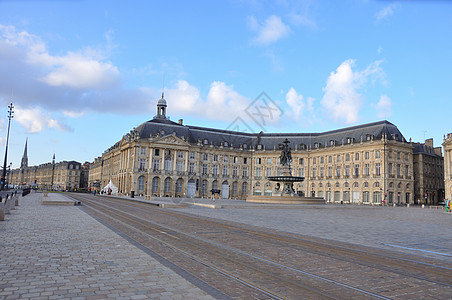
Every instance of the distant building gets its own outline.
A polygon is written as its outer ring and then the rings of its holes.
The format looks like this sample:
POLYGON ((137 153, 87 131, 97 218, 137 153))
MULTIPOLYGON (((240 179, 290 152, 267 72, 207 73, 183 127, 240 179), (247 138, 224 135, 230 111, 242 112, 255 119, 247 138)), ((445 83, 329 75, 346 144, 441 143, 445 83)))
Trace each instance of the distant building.
POLYGON ((210 197, 212 188, 220 190, 222 198, 244 199, 249 195, 272 195, 276 187, 274 182, 270 182, 266 177, 278 175, 280 171, 279 157, 280 153, 279 145, 285 138, 289 139, 293 157, 292 170, 293 175, 305 177, 305 181, 297 184, 294 188, 300 194, 325 198, 328 202, 366 204, 382 204, 384 198, 387 204, 399 204, 414 203, 413 143, 407 142, 396 126, 388 121, 383 121, 319 133, 246 133, 187 125, 183 125, 182 119, 177 123, 169 120, 166 116, 167 103, 163 97, 157 102, 157 116, 133 129, 107 150, 90 165, 89 186, 93 188, 102 188, 111 180, 118 187, 121 194, 138 194, 152 196, 191 197, 210 197))
POLYGON ((428 139, 423 143, 413 143, 413 160, 415 184, 415 202, 422 204, 438 204, 444 197, 444 159, 442 155, 441 147, 434 148, 433 143, 433 139, 428 139))
POLYGON ((28 140, 25 145, 24 154, 21 161, 21 168, 10 170, 8 181, 10 185, 21 187, 35 187, 40 189, 55 190, 77 190, 80 186, 81 164, 75 161, 64 161, 55 163, 55 154, 53 157, 52 162, 47 163, 36 166, 28 166, 27 146, 28 140))
POLYGON ((444 170, 445 194, 445 198, 451 200, 452 200, 452 133, 448 133, 444 138, 443 145, 442 143, 444 150, 444 170))

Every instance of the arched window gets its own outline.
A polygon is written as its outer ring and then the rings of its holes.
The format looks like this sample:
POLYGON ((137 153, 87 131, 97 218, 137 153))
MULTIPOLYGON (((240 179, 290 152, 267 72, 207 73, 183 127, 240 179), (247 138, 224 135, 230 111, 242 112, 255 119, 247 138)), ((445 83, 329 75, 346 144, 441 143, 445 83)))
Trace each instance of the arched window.
POLYGON ((164 182, 164 192, 166 193, 170 193, 171 191, 171 178, 169 177, 167 177, 164 182))
POLYGON ((217 180, 214 180, 212 183, 212 189, 213 189, 217 190, 218 188, 218 184, 217 180))
POLYGON ((180 193, 182 192, 182 188, 183 182, 182 178, 178 178, 180 179, 177 179, 176 184, 176 193, 180 193))
POLYGON ((232 187, 232 196, 237 196, 237 181, 234 181, 232 187))
POLYGON ((247 182, 243 182, 242 185, 242 195, 247 195, 247 189, 248 185, 247 182))
POLYGON ((157 176, 153 178, 152 183, 152 193, 158 193, 159 191, 159 176, 158 178, 157 176))
POLYGON ((139 176, 138 181, 138 191, 144 191, 145 185, 145 177, 143 176, 139 176))
POLYGON ((202 183, 202 189, 201 191, 203 195, 207 194, 207 180, 203 180, 202 183))

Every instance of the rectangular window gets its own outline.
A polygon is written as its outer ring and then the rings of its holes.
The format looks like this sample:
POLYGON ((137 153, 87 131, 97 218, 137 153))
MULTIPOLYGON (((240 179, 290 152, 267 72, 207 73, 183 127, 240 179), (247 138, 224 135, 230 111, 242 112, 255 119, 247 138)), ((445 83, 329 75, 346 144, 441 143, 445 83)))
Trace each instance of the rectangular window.
POLYGON ((380 163, 376 163, 375 166, 375 175, 380 176, 380 163))
POLYGON ((397 176, 400 177, 401 175, 401 165, 399 164, 397 164, 397 176))
POLYGON ((206 161, 208 160, 208 154, 204 153, 203 156, 203 160, 206 161))
POLYGON ((146 154, 146 148, 145 147, 141 147, 141 154, 144 155, 146 154))
POLYGON ((255 170, 255 175, 256 177, 260 177, 261 175, 261 168, 260 167, 256 167, 255 170))
POLYGON ((304 177, 304 168, 299 168, 298 172, 299 170, 299 176, 304 177))
POLYGON ((154 159, 153 162, 153 171, 161 170, 160 169, 160 160, 158 159, 154 159))
POLYGON ((312 171, 312 177, 314 177, 315 179, 316 175, 316 168, 313 168, 312 171))
POLYGON ((224 165, 226 166, 223 166, 223 176, 228 176, 228 166, 224 165))
POLYGON ((320 167, 320 177, 323 178, 324 176, 324 167, 320 167))
POLYGON ((238 176, 238 168, 239 167, 235 166, 233 168, 233 176, 236 177, 238 176))
POLYGON ((238 157, 234 157, 233 161, 234 163, 238 163, 238 157))
POLYGON ((332 166, 328 167, 328 177, 332 177, 332 167, 330 167, 332 166))
POLYGON ((146 162, 145 159, 140 159, 139 162, 139 169, 140 171, 144 171, 145 169, 146 162))
POLYGON ((161 149, 155 149, 154 151, 154 155, 157 156, 159 156, 160 150, 161 149))
POLYGON ((316 158, 313 158, 313 164, 316 164, 316 158))
POLYGON ((213 165, 212 173, 214 176, 218 175, 218 165, 213 165))
POLYGON ((203 164, 202 167, 202 175, 207 175, 208 171, 208 167, 207 164, 203 164))
POLYGON ((388 153, 388 157, 391 158, 392 158, 392 151, 389 151, 388 153))
POLYGON ((247 164, 247 159, 245 156, 243 159, 243 164, 247 164))
POLYGON ((359 153, 355 153, 355 160, 359 160, 359 153))
POLYGON ((256 158, 256 164, 259 164, 260 166, 262 159, 260 158, 256 158))
POLYGON ((226 164, 228 161, 228 159, 229 157, 225 155, 223 159, 223 160, 226 164))
POLYGON ((266 169, 266 174, 267 178, 269 176, 271 176, 271 169, 272 168, 268 167, 266 169))
POLYGON ((191 159, 195 159, 195 152, 190 152, 189 157, 191 159))
POLYGON ((246 167, 244 167, 242 171, 243 177, 247 177, 248 175, 248 168, 246 167))
POLYGON ((392 163, 389 163, 388 166, 388 173, 389 175, 393 175, 393 167, 392 163))
POLYGON ((335 161, 340 162, 341 160, 341 156, 339 155, 337 155, 337 160, 335 161))
POLYGON ((304 158, 299 158, 299 164, 302 165, 304 164, 304 158))
POLYGON ((370 174, 370 164, 365 164, 364 169, 364 175, 369 176, 370 174))
POLYGON ((407 165, 405 165, 405 177, 408 178, 409 170, 409 166, 407 165))
POLYGON ((345 168, 345 176, 349 177, 350 175, 350 165, 346 165, 345 168))
POLYGON ((183 151, 178 151, 178 158, 183 158, 184 156, 184 155, 183 151))
POLYGON ((341 168, 342 167, 338 166, 336 168, 336 177, 340 177, 341 173, 341 168))
POLYGON ((328 163, 332 163, 332 156, 329 156, 328 159, 328 163))
POLYGON ((376 159, 380 158, 380 152, 378 149, 375 153, 375 158, 378 158, 376 159))
POLYGON ((354 174, 357 178, 359 175, 359 164, 355 164, 354 169, 354 174))
POLYGON ((369 152, 365 152, 365 159, 368 160, 370 156, 369 152))
POLYGON ((267 164, 270 165, 272 164, 272 159, 271 158, 267 158, 267 164))
POLYGON ((176 166, 176 171, 178 172, 182 172, 183 170, 183 161, 177 161, 176 166))
POLYGON ((189 162, 189 173, 194 173, 195 171, 195 165, 192 161, 190 164, 189 162))
POLYGON ((370 196, 368 191, 364 191, 363 194, 363 203, 369 203, 370 199, 370 196))
POLYGON ((213 160, 214 162, 218 162, 218 155, 214 154, 216 155, 213 155, 213 160))
POLYGON ((397 160, 400 160, 401 158, 401 153, 399 152, 397 152, 397 160))
POLYGON ((165 171, 171 171, 173 167, 172 164, 172 160, 170 159, 165 159, 165 163, 164 167, 165 171))

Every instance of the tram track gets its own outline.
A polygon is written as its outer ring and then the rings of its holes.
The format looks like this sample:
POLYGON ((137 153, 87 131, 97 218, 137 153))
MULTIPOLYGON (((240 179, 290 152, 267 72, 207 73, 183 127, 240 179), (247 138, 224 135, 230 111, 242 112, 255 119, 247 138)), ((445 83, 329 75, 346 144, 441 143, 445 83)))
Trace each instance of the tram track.
MULTIPOLYGON (((73 196, 84 203, 84 209, 141 244, 152 249, 167 259, 176 260, 190 272, 204 281, 227 293, 227 285, 234 285, 234 283, 224 285, 209 281, 209 276, 219 276, 213 275, 202 276, 203 272, 207 274, 220 273, 230 280, 255 291, 243 291, 248 295, 253 294, 252 298, 295 299, 300 295, 310 298, 330 298, 385 299, 392 298, 391 292, 385 291, 385 283, 377 281, 379 277, 399 278, 403 281, 414 280, 420 285, 428 283, 433 288, 452 288, 448 280, 435 280, 451 274, 450 268, 438 266, 428 263, 405 260, 396 257, 384 258, 373 253, 365 253, 361 250, 347 248, 268 231, 264 229, 256 230, 226 223, 150 207, 144 203, 128 202, 98 197, 94 200, 79 195, 73 196), (352 284, 354 278, 359 279, 360 275, 350 275, 355 272, 362 274, 369 273, 368 277, 382 288, 380 292, 371 285, 352 284), (322 264, 329 273, 323 274, 318 271, 322 266, 313 266, 305 262, 301 263, 296 260, 301 257, 322 264), (200 267, 187 266, 187 259, 208 269, 197 273, 195 269, 200 267), (347 276, 338 281, 337 269, 347 276), (271 253, 275 247, 282 250, 275 254, 271 253), (234 236, 225 242, 221 240, 227 236, 234 236), (402 265, 411 264, 406 267, 404 273, 402 265), (185 262, 177 255, 186 257, 185 262), (395 272, 389 265, 395 265, 395 272), (243 244, 244 238, 250 242, 243 244)), ((239 298, 236 294, 232 294, 231 298, 239 298)))

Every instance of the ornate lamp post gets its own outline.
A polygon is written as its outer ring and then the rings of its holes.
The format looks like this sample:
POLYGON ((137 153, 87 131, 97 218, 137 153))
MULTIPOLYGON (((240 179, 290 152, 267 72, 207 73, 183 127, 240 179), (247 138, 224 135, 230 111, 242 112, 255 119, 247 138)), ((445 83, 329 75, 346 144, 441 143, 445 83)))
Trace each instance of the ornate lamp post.
POLYGON ((4 190, 5 183, 6 177, 6 169, 7 159, 8 147, 10 128, 10 124, 11 120, 13 117, 13 109, 14 107, 12 102, 8 107, 9 108, 8 115, 9 123, 8 121, 8 126, 6 142, 5 157, 4 159, 3 170, 0 182, 0 190, 4 190))

